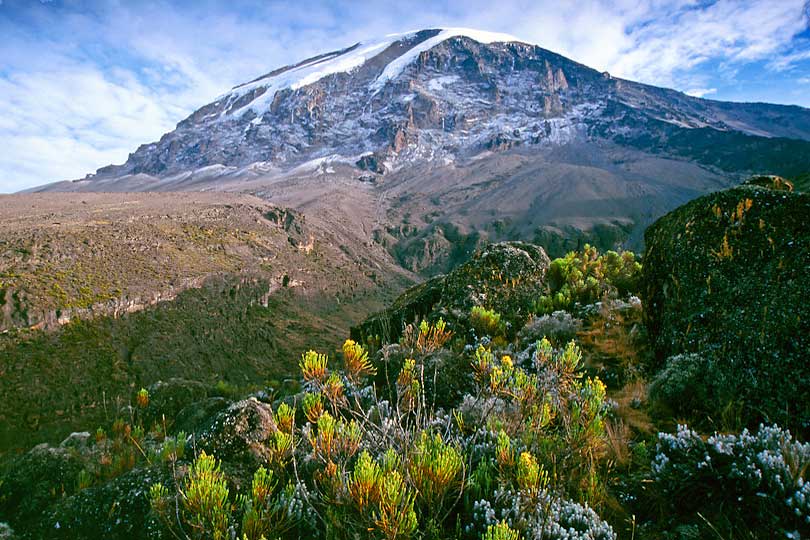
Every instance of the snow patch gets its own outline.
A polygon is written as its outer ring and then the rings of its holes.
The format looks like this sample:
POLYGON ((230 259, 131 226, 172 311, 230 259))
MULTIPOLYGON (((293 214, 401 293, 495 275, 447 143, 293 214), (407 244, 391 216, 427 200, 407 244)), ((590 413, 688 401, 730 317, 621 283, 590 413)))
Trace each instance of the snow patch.
POLYGON ((427 85, 429 90, 434 91, 441 91, 444 87, 453 83, 459 80, 459 76, 455 75, 450 75, 446 76, 441 76, 430 80, 427 85))
POLYGON ((445 28, 435 36, 416 45, 387 65, 381 74, 370 86, 370 90, 376 94, 390 81, 399 76, 405 68, 418 58, 421 53, 429 50, 447 40, 456 37, 467 37, 480 43, 487 44, 497 42, 523 41, 515 37, 507 34, 482 31, 463 28, 445 28))
MULTIPOLYGON (((289 89, 295 90, 312 84, 330 75, 351 72, 395 43, 413 36, 419 31, 391 34, 379 39, 359 43, 341 53, 340 51, 306 62, 275 75, 268 76, 234 88, 230 92, 219 97, 216 102, 225 101, 226 105, 220 115, 220 119, 227 116, 238 117, 251 110, 259 116, 268 111, 278 91, 289 89), (262 94, 236 110, 229 112, 231 104, 250 93, 261 89, 265 90, 262 94)), ((389 81, 395 78, 424 51, 428 50, 448 39, 463 36, 485 44, 497 42, 522 41, 510 35, 462 28, 442 28, 437 35, 414 46, 386 66, 381 73, 370 85, 370 89, 376 94, 389 81)), ((439 80, 435 83, 438 89, 452 80, 439 80)))
POLYGON ((343 54, 337 53, 305 63, 276 75, 263 78, 253 82, 237 87, 219 99, 226 99, 231 103, 257 89, 265 88, 266 91, 248 104, 231 113, 234 116, 240 116, 249 110, 253 110, 257 114, 261 115, 268 109, 278 91, 289 89, 295 90, 314 83, 323 78, 338 73, 349 72, 361 66, 368 60, 382 52, 392 44, 410 34, 390 34, 384 38, 368 42, 361 42, 343 54))

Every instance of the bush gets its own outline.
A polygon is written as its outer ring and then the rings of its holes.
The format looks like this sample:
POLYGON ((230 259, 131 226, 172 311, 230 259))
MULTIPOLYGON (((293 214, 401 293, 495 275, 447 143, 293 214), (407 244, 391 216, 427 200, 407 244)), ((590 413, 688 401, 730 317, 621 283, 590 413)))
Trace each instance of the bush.
MULTIPOLYGON (((201 454, 172 491, 157 484, 151 490, 152 507, 169 530, 176 525, 171 511, 179 501, 185 530, 197 536, 220 537, 227 529, 248 540, 297 537, 343 539, 372 536, 386 539, 420 537, 437 539, 468 538, 566 538, 613 538, 611 530, 588 505, 604 503, 602 476, 606 471, 604 418, 607 413, 604 385, 597 379, 584 378, 580 353, 574 342, 555 350, 547 339, 537 342, 530 367, 516 367, 509 356, 496 357, 490 348, 454 352, 445 348, 451 332, 442 321, 405 332, 399 351, 409 356, 378 371, 364 347, 348 341, 343 350, 345 369, 333 368, 328 356, 311 350, 302 356, 300 367, 306 390, 300 397, 302 414, 296 417, 296 406, 280 401, 260 435, 250 437, 250 447, 263 456, 267 464, 256 471, 250 492, 232 497, 218 464, 212 456, 201 454), (436 406, 441 399, 429 362, 444 356, 465 369, 471 382, 458 410, 445 410, 436 406), (384 372, 390 388, 366 386, 376 371, 384 372), (480 518, 484 507, 496 509, 505 523, 480 518)), ((247 417, 239 425, 256 422, 247 417)))
POLYGON ((668 359, 664 368, 652 379, 649 389, 650 398, 654 405, 671 417, 700 418, 717 410, 722 399, 720 395, 724 377, 714 361, 697 354, 679 354, 668 359))
POLYGON ((602 255, 593 247, 586 244, 582 252, 570 252, 564 257, 552 261, 547 274, 549 293, 536 300, 534 308, 535 313, 548 314, 555 310, 571 310, 576 304, 587 305, 594 303, 606 297, 624 297, 638 293, 641 270, 641 264, 637 262, 635 254, 629 251, 620 252, 608 251, 602 255))
POLYGON ((487 336, 492 337, 496 337, 504 332, 504 326, 501 321, 501 314, 493 310, 484 308, 480 306, 474 306, 471 311, 470 316, 470 323, 476 334, 479 337, 487 336))
POLYGON ((800 538, 810 536, 810 485, 807 481, 807 470, 810 465, 810 444, 796 442, 789 432, 778 427, 761 425, 755 435, 744 429, 739 435, 714 435, 705 440, 685 426, 679 426, 676 434, 660 434, 656 454, 652 463, 654 486, 661 498, 662 514, 668 516, 667 526, 672 527, 690 524, 702 532, 701 538, 719 535, 725 538, 740 537, 735 531, 748 531, 748 536, 755 538, 773 537, 774 531, 779 531, 781 538, 800 538))
POLYGON ((535 342, 545 337, 555 343, 566 343, 574 338, 582 326, 582 321, 573 317, 568 311, 554 311, 550 315, 534 316, 518 334, 518 338, 523 342, 528 341, 535 342))

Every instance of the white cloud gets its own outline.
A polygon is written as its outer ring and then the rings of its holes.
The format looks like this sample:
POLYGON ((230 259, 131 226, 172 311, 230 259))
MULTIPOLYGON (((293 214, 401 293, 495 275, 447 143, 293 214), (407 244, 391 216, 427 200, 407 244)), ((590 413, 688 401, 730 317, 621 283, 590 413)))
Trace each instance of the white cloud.
POLYGON ((489 0, 468 0, 464 2, 355 2, 351 0, 299 2, 233 0, 226 5, 207 2, 181 4, 158 0, 142 1, 29 3, 24 0, 0 0, 0 148, 0 191, 9 191, 66 178, 77 178, 111 162, 122 162, 138 145, 155 140, 185 116, 233 86, 288 63, 372 37, 397 31, 440 26, 463 26, 512 33, 594 68, 643 82, 686 89, 697 96, 717 94, 718 78, 732 79, 746 62, 765 62, 769 70, 788 70, 810 55, 793 42, 793 37, 807 27, 806 0, 719 0, 708 3, 697 0, 586 0, 570 4, 549 0, 516 0, 494 4, 489 0), (2 17, 8 11, 24 5, 29 26, 2 17))
POLYGON ((696 88, 685 91, 686 94, 695 97, 701 98, 710 95, 717 94, 717 88, 696 88))

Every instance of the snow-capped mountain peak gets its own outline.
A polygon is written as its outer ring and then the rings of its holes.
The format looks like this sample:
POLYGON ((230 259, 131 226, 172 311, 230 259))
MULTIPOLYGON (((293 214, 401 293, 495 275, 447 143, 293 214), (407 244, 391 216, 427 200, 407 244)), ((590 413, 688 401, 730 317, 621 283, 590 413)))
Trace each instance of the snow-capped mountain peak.
POLYGON ((356 166, 378 174, 419 163, 444 164, 472 158, 484 152, 500 152, 514 148, 546 148, 577 142, 603 141, 655 149, 676 134, 701 128, 719 132, 739 132, 757 136, 810 139, 810 112, 804 109, 757 104, 727 104, 690 97, 682 93, 618 79, 509 35, 462 28, 436 28, 383 36, 283 67, 235 88, 192 114, 158 142, 141 146, 124 165, 101 168, 94 180, 141 174, 159 181, 216 164, 238 172, 257 162, 280 172, 328 156, 359 157, 356 166))
POLYGON ((373 93, 379 92, 386 83, 394 79, 422 53, 453 37, 465 37, 483 44, 498 42, 522 41, 508 34, 464 28, 440 28, 436 29, 390 34, 383 37, 357 43, 344 49, 324 54, 272 72, 251 82, 237 86, 229 92, 218 97, 216 101, 230 104, 239 103, 238 108, 228 107, 222 111, 221 115, 239 116, 249 111, 262 115, 271 106, 277 92, 288 89, 295 90, 312 84, 330 75, 352 72, 391 47, 400 49, 401 54, 385 65, 380 73, 369 86, 373 93))

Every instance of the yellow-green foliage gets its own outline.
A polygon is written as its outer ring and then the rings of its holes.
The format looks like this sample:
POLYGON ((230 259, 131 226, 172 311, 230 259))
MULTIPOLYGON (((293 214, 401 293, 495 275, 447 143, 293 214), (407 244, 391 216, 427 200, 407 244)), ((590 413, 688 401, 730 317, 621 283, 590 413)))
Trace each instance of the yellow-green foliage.
POLYGON ((615 295, 621 297, 638 292, 641 267, 634 254, 629 251, 620 252, 608 251, 601 256, 594 247, 586 245, 581 252, 570 252, 564 257, 556 259, 550 265, 547 275, 550 290, 548 295, 541 296, 535 303, 534 310, 539 313, 549 313, 555 310, 569 310, 577 303, 585 305, 597 302, 606 296, 615 295))
POLYGON ((549 480, 548 473, 544 470, 543 466, 539 464, 534 456, 529 452, 522 452, 519 458, 517 465, 516 479, 519 488, 524 490, 531 495, 535 495, 547 487, 549 480))
POLYGON ((318 353, 312 349, 303 354, 299 365, 305 382, 320 381, 324 380, 327 374, 327 367, 328 359, 327 355, 318 353))
POLYGON ((225 540, 228 536, 228 530, 230 515, 229 490, 224 476, 216 459, 203 451, 194 462, 185 480, 181 493, 181 498, 185 519, 197 537, 203 538, 209 535, 216 540, 225 540))
POLYGON ((360 513, 365 515, 380 499, 380 489, 383 475, 381 467, 375 462, 367 451, 363 451, 360 455, 348 484, 348 491, 357 508, 360 513))
POLYGON ((387 540, 402 539, 409 538, 416 529, 418 522, 416 513, 414 509, 414 494, 407 489, 406 483, 401 473, 395 469, 384 475, 383 480, 381 484, 379 510, 376 515, 375 524, 387 540))
POLYGON ((361 345, 352 340, 346 340, 343 345, 344 363, 348 378, 354 382, 359 382, 360 379, 366 376, 372 376, 376 374, 376 369, 371 363, 368 357, 368 351, 361 345))
POLYGON ((488 526, 487 530, 481 540, 520 540, 521 536, 519 532, 509 527, 509 525, 505 522, 500 522, 496 524, 488 526))
POLYGON ((242 540, 260 540, 274 537, 284 532, 289 526, 284 508, 279 505, 273 493, 277 484, 274 474, 271 470, 261 467, 254 472, 251 488, 250 497, 242 497, 242 540))
POLYGON ((453 334, 443 319, 439 318, 435 323, 429 324, 426 320, 422 320, 417 330, 413 325, 408 325, 403 333, 401 340, 401 344, 407 348, 423 354, 428 354, 440 349, 449 341, 453 334))
POLYGON ((563 350, 555 351, 547 340, 543 339, 536 345, 535 362, 538 370, 545 373, 545 379, 554 381, 556 391, 552 394, 544 392, 538 376, 513 365, 508 356, 499 361, 482 346, 476 351, 473 365, 477 381, 483 393, 498 396, 515 406, 506 408, 504 413, 490 418, 491 428, 498 431, 495 449, 496 462, 503 477, 513 479, 519 487, 530 493, 537 493, 550 485, 593 504, 598 504, 602 496, 599 486, 599 461, 605 452, 605 428, 604 424, 606 388, 598 378, 583 378, 580 349, 571 341, 563 350), (528 448, 517 457, 512 443, 515 438, 528 448), (547 475, 545 471, 554 471, 554 476, 547 475))
POLYGON ((431 509, 438 510, 449 492, 459 487, 460 477, 463 465, 463 460, 460 452, 454 445, 444 443, 439 434, 431 435, 423 431, 416 442, 414 450, 410 458, 409 475, 419 494, 419 498, 431 509))
POLYGON ((306 417, 309 421, 314 423, 317 422, 319 418, 324 411, 322 396, 320 393, 308 393, 304 394, 303 403, 303 409, 306 417))
MULTIPOLYGON (((379 401, 372 386, 359 390, 350 380, 351 365, 327 373, 325 356, 311 351, 302 357, 302 373, 310 390, 303 395, 303 423, 297 423, 293 406, 282 402, 272 414, 278 429, 262 444, 268 467, 256 470, 250 490, 229 504, 228 489, 213 457, 201 454, 176 490, 186 533, 205 530, 208 537, 222 538, 222 531, 232 529, 241 540, 306 537, 346 540, 356 538, 486 538, 510 540, 541 535, 547 519, 561 519, 542 509, 561 497, 578 499, 598 507, 603 502, 605 386, 597 379, 583 377, 580 351, 573 342, 558 351, 545 338, 536 344, 531 368, 519 366, 511 358, 480 345, 474 352, 455 352, 457 361, 468 362, 477 384, 469 388, 468 401, 440 416, 431 406, 432 383, 426 382, 424 356, 419 354, 418 335, 391 381, 391 401, 379 401), (480 521, 485 504, 499 505, 499 517, 510 520, 495 524, 491 518, 480 521), (520 513, 517 518, 504 513, 511 507, 520 513)), ((436 347, 450 331, 442 324, 432 326, 425 323, 419 331, 427 347, 436 347)), ((150 497, 154 510, 172 515, 165 488, 154 486, 150 497)), ((362 359, 366 352, 351 341, 344 347, 344 355, 362 359)))
POLYGON ((474 306, 471 311, 470 316, 470 324, 479 336, 486 336, 495 337, 503 332, 503 326, 501 320, 501 314, 493 310, 478 306, 474 306))

